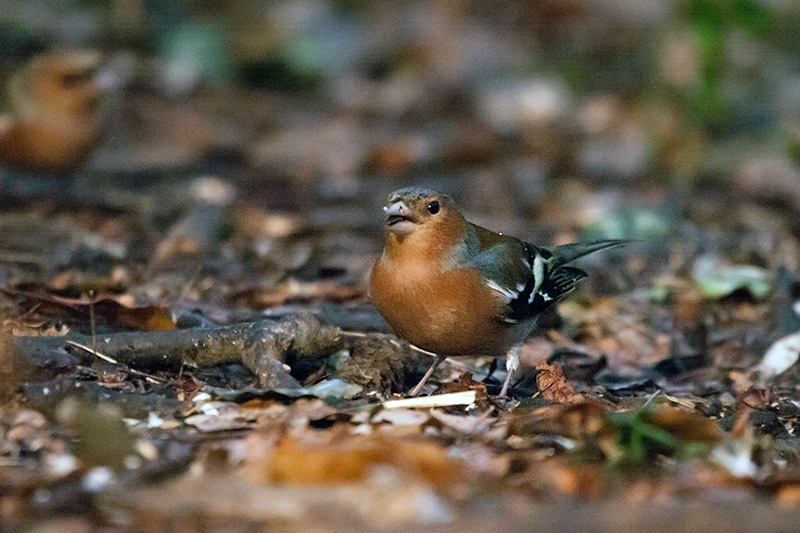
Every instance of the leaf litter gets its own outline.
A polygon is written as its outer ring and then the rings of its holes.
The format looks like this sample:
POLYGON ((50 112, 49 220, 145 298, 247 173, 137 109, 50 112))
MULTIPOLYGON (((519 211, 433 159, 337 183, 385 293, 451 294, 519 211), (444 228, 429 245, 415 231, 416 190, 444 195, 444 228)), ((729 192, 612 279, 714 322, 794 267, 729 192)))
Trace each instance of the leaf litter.
MULTIPOLYGON (((743 530, 794 528, 800 507, 798 356, 800 243, 797 230, 797 111, 774 71, 751 77, 747 53, 713 53, 658 11, 618 10, 609 1, 555 9, 550 3, 478 5, 330 6, 318 1, 302 17, 285 6, 218 8, 220 21, 249 21, 276 42, 225 48, 211 25, 157 38, 166 48, 121 95, 111 134, 86 167, 71 176, 38 175, 2 166, 0 176, 0 521, 15 530, 51 525, 115 530, 392 529, 404 528, 586 530, 743 530), (594 238, 640 238, 639 244, 588 260, 589 279, 548 317, 521 350, 523 367, 507 401, 496 398, 503 375, 485 359, 450 359, 435 376, 427 397, 403 397, 431 361, 392 334, 368 303, 365 279, 380 250, 380 207, 388 192, 412 181, 448 189, 476 222, 544 245, 594 238), (177 81, 159 61, 197 45, 211 64, 184 62, 188 77, 177 81), (787 151, 740 134, 757 123, 779 132, 787 151), (777 94, 780 105, 748 105, 752 97, 722 101, 744 83, 753 95, 777 94), (650 62, 665 74, 656 92, 638 84, 660 77, 627 67, 650 62), (308 58, 308 47, 345 44, 349 52, 308 58), (658 33, 668 50, 628 45, 658 33), (580 45, 585 28, 596 42, 589 61, 580 45), (275 20, 295 24, 291 32, 273 32, 275 20), (535 61, 543 55, 554 59, 549 75, 535 61), (219 64, 239 68, 242 78, 230 87, 232 73, 219 64)), ((724 11, 711 27, 731 50, 748 51, 760 34, 753 21, 799 28, 795 20, 777 6, 749 6, 751 17, 724 11)), ((703 29, 702 8, 674 14, 686 27, 703 29)), ((761 36, 780 64, 792 64, 781 44, 761 36)))

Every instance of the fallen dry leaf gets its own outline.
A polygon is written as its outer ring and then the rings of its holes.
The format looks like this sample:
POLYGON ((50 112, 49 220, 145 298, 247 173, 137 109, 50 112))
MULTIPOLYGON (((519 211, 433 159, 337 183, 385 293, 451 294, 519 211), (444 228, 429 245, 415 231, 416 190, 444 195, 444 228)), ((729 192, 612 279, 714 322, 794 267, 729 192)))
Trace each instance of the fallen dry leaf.
POLYGON ((706 417, 696 411, 691 411, 685 408, 662 405, 655 409, 648 410, 644 417, 647 423, 665 430, 686 442, 715 443, 720 441, 722 437, 721 429, 716 421, 706 417))
POLYGON ((484 404, 488 397, 488 393, 484 382, 472 380, 472 372, 466 372, 453 381, 446 382, 440 385, 438 392, 442 394, 469 391, 476 391, 476 403, 484 404))
POLYGON ((283 438, 273 450, 254 463, 248 464, 248 468, 261 481, 294 484, 328 484, 347 483, 363 481, 376 467, 390 466, 415 479, 419 479, 438 487, 452 486, 465 478, 464 464, 450 457, 445 449, 431 443, 398 439, 390 439, 380 436, 352 436, 339 441, 313 444, 299 442, 293 438, 283 438))
POLYGON ((609 412, 609 408, 597 401, 588 400, 579 403, 575 403, 564 407, 556 418, 560 428, 559 434, 572 438, 578 438, 583 436, 596 434, 604 428, 606 419, 609 412))
POLYGON ((751 413, 764 409, 768 402, 768 391, 764 389, 751 386, 743 393, 739 397, 736 402, 736 418, 730 431, 730 437, 737 439, 741 439, 752 429, 750 423, 750 417, 751 413))
POLYGON ((545 361, 540 361, 536 366, 537 373, 536 380, 540 395, 544 398, 557 403, 575 403, 583 401, 583 396, 576 391, 573 385, 567 381, 561 366, 557 364, 549 364, 545 361))
POLYGON ((92 301, 87 298, 75 299, 62 297, 54 295, 45 295, 13 291, 6 291, 9 296, 19 299, 32 308, 32 312, 40 316, 60 318, 74 318, 91 319, 92 315, 100 323, 117 326, 127 329, 143 331, 159 331, 175 329, 175 324, 169 309, 164 307, 154 306, 131 307, 112 298, 108 298, 92 301))

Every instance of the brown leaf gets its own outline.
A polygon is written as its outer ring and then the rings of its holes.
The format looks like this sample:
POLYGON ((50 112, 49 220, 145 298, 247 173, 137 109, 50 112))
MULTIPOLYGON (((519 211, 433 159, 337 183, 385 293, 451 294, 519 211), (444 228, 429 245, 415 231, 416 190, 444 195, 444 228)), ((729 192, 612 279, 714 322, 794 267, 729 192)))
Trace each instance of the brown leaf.
POLYGON ((177 329, 169 309, 163 307, 151 306, 138 307, 132 308, 123 306, 113 300, 105 299, 95 304, 95 312, 103 314, 109 321, 127 329, 142 331, 159 331, 177 329))
POLYGON ((580 466, 570 465, 560 461, 550 461, 546 470, 549 474, 552 484, 561 492, 583 498, 599 498, 605 493, 607 482, 607 473, 600 464, 580 464, 580 466))
POLYGON ((650 424, 665 430, 683 441, 690 442, 715 443, 721 439, 721 429, 715 420, 707 418, 700 413, 683 408, 662 405, 659 407, 648 411, 645 416, 646 421, 650 424))
POLYGON ((766 390, 751 386, 737 399, 736 406, 736 418, 730 432, 731 438, 742 438, 748 430, 750 426, 750 417, 751 413, 764 409, 768 403, 768 391, 766 390))
POLYGON ((290 302, 323 300, 334 301, 350 301, 363 296, 364 292, 363 288, 347 286, 336 280, 300 281, 292 278, 282 283, 264 290, 256 291, 247 295, 253 306, 260 308, 277 306, 290 302))
POLYGON ((45 295, 16 291, 3 291, 11 296, 23 300, 25 305, 35 310, 36 315, 42 317, 71 318, 85 320, 90 318, 94 312, 95 319, 103 323, 140 331, 157 331, 175 329, 175 325, 168 308, 154 306, 131 307, 111 298, 106 298, 92 302, 87 299, 73 299, 50 295, 45 295))
POLYGON ((701 321, 704 310, 704 300, 700 291, 695 287, 690 287, 685 290, 678 292, 675 299, 674 308, 674 315, 676 327, 694 327, 701 321))
POLYGON ((607 471, 599 464, 577 463, 571 462, 562 457, 553 457, 545 458, 537 451, 516 452, 508 454, 510 484, 529 488, 539 493, 551 495, 558 492, 585 499, 602 497, 607 490, 608 480, 607 471))
POLYGON ((472 373, 466 372, 453 381, 443 383, 437 391, 442 394, 475 390, 477 394, 477 402, 481 403, 487 401, 488 395, 485 383, 478 381, 474 381, 472 378, 472 373))
POLYGON ((366 168, 369 172, 382 173, 402 172, 420 159, 420 154, 419 143, 414 139, 401 139, 389 144, 375 145, 367 155, 364 163, 366 168))
POLYGON ((568 405, 561 405, 553 404, 538 408, 530 412, 512 415, 508 421, 508 434, 520 436, 550 433, 564 436, 570 438, 579 438, 584 436, 597 434, 605 427, 607 415, 609 411, 608 407, 597 401, 590 400, 568 405))
POLYGON ((358 437, 348 438, 340 442, 314 443, 301 443, 291 437, 283 438, 274 450, 252 465, 253 470, 262 481, 296 484, 331 484, 363 481, 373 469, 381 465, 389 465, 413 477, 421 479, 436 486, 443 486, 458 482, 463 478, 463 464, 449 457, 446 450, 432 443, 402 440, 392 440, 382 437, 358 437))
POLYGON ((800 503, 800 485, 790 485, 783 487, 779 490, 776 498, 778 506, 785 507, 796 508, 800 503))
POLYGON ((582 436, 596 434, 604 428, 609 410, 606 406, 597 401, 590 400, 565 406, 557 418, 557 420, 561 428, 560 434, 572 438, 577 438, 582 436))
POLYGON ((576 403, 583 400, 583 396, 576 391, 573 385, 567 382, 562 367, 557 364, 549 364, 545 361, 541 361, 535 366, 538 372, 536 378, 537 386, 543 398, 558 403, 576 403))

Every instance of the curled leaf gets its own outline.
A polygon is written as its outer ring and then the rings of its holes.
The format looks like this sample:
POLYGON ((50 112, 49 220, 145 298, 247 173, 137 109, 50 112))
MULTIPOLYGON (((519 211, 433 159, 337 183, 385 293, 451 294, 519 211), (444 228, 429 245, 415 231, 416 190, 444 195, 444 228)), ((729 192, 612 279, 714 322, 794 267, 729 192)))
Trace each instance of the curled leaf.
POLYGON ((710 298, 718 298, 726 296, 739 289, 746 289, 754 298, 763 299, 768 295, 771 289, 771 284, 768 272, 764 269, 749 265, 725 265, 713 258, 707 257, 702 257, 695 262, 692 274, 694 279, 698 284, 704 296, 710 298))

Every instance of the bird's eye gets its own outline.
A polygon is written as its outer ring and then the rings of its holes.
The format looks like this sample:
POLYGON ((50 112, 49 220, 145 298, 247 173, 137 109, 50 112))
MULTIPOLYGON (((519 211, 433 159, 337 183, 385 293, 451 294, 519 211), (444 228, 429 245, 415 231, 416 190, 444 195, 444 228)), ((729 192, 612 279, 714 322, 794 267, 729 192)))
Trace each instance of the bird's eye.
POLYGON ((94 71, 89 70, 67 73, 61 76, 61 85, 65 88, 73 88, 84 84, 90 81, 94 75, 94 71))
POLYGON ((427 211, 431 214, 433 215, 437 214, 440 210, 440 205, 438 201, 431 201, 427 206, 427 211))

